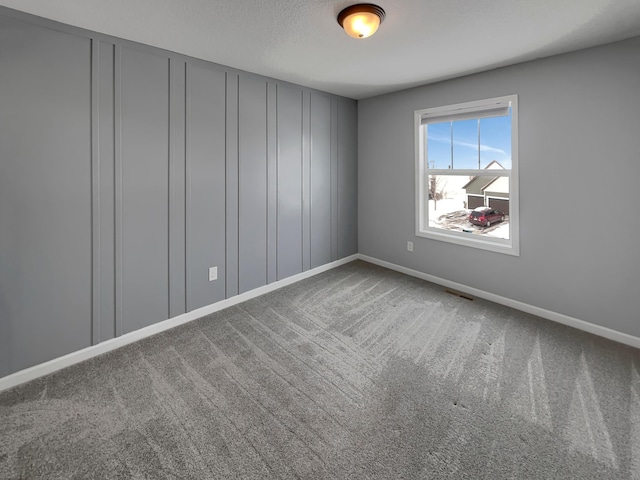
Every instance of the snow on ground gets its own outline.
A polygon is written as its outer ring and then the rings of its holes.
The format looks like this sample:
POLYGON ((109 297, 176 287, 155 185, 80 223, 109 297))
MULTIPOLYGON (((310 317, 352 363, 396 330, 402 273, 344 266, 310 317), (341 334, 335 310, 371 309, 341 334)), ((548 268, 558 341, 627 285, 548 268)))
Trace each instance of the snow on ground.
POLYGON ((494 226, 486 229, 487 231, 485 235, 504 239, 509 239, 509 223, 507 218, 505 221, 500 223, 494 227, 494 226))
POLYGON ((428 200, 429 224, 430 227, 441 228, 447 230, 460 231, 464 231, 480 235, 485 235, 497 238, 509 239, 509 226, 508 215, 506 220, 490 227, 484 227, 472 225, 468 220, 468 216, 471 210, 467 209, 464 200, 456 199, 443 199, 436 202, 433 200, 428 200))
POLYGON ((436 202, 433 200, 428 200, 429 206, 429 218, 437 218, 442 215, 458 210, 464 209, 465 207, 464 202, 456 199, 441 199, 436 202))

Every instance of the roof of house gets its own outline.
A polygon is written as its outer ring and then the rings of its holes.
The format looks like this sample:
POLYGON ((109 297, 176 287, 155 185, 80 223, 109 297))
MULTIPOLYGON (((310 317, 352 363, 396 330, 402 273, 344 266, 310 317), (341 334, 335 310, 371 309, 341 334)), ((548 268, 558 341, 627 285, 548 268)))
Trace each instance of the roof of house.
MULTIPOLYGON (((488 164, 484 169, 485 170, 505 169, 498 161, 494 160, 488 164)), ((481 176, 475 176, 470 179, 462 188, 467 189, 471 185, 477 180, 487 178, 486 174, 481 176)), ((500 177, 496 176, 497 177, 491 177, 491 180, 485 185, 479 188, 483 190, 494 181, 500 177)))

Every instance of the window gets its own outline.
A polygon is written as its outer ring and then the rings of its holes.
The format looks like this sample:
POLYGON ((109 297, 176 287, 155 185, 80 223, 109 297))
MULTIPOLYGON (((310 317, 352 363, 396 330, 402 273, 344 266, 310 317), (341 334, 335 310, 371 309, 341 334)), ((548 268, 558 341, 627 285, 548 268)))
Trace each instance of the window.
POLYGON ((517 95, 415 111, 416 147, 416 235, 448 242, 519 256, 518 228, 517 95))

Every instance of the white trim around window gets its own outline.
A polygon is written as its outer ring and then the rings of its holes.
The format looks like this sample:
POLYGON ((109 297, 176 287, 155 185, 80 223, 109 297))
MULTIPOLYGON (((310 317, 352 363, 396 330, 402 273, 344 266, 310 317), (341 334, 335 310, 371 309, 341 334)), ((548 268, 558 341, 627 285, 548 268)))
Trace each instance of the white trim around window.
MULTIPOLYGON (((414 111, 415 145, 415 236, 516 256, 519 256, 519 211, 518 168, 518 101, 517 94, 501 97, 447 106, 423 109, 414 111), (433 178, 440 176, 449 178, 462 177, 466 180, 478 176, 490 176, 508 177, 509 194, 508 233, 505 239, 481 233, 485 232, 471 229, 448 230, 429 221, 430 174, 433 178), (497 170, 474 168, 453 169, 453 133, 451 142, 452 148, 451 167, 447 169, 437 168, 429 168, 429 160, 427 156, 427 130, 431 124, 451 122, 451 129, 456 121, 511 115, 511 149, 510 168, 497 170)), ((478 153, 481 149, 480 134, 478 131, 478 153)), ((459 183, 464 180, 460 178, 459 183)))

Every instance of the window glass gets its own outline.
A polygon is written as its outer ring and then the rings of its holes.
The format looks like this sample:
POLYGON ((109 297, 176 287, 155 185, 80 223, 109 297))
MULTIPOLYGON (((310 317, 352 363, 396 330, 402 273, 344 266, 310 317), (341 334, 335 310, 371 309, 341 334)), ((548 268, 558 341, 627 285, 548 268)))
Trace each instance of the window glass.
POLYGON ((453 142, 453 163, 451 168, 460 169, 473 169, 478 167, 479 154, 478 143, 478 119, 468 120, 456 121, 452 122, 453 142))
POLYGON ((451 122, 445 122, 441 123, 429 124, 426 137, 427 141, 427 155, 429 163, 428 167, 436 169, 447 169, 451 164, 452 153, 451 122))
POLYGON ((480 146, 480 169, 486 168, 491 162, 496 161, 506 169, 511 169, 511 115, 507 116, 483 118, 479 120, 480 146))
POLYGON ((510 239, 509 218, 509 187, 508 177, 482 176, 473 177, 453 175, 428 175, 428 227, 457 232, 503 239, 510 239), (480 218, 487 215, 497 215, 496 219, 485 220, 481 222, 471 222, 469 216, 480 218))

